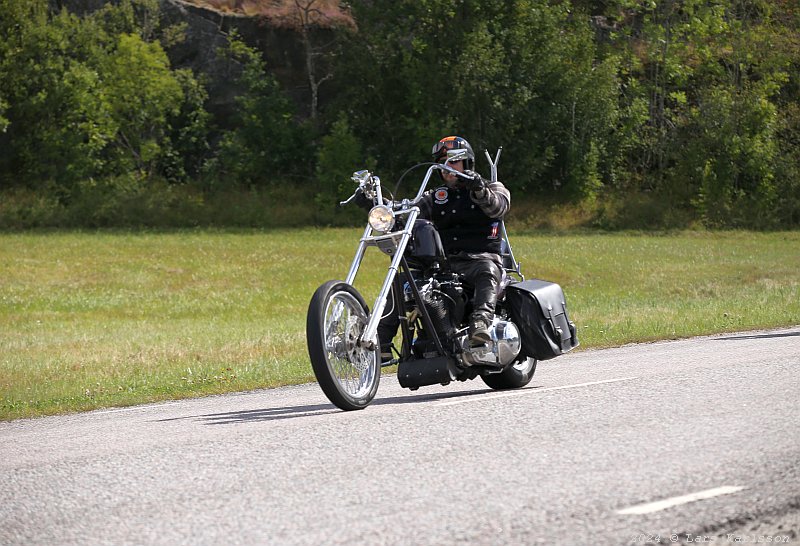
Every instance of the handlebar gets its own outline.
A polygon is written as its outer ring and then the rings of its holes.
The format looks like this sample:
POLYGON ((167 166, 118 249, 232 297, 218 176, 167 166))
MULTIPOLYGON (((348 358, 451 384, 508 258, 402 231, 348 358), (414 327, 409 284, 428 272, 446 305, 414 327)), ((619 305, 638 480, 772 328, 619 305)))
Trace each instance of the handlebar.
POLYGON ((348 204, 353 201, 356 197, 358 189, 349 197, 349 198, 344 201, 339 201, 339 206, 344 206, 348 204))
MULTIPOLYGON (((405 207, 414 206, 420 201, 425 190, 430 176, 434 170, 443 171, 469 181, 471 177, 451 167, 445 163, 423 163, 416 166, 427 165, 431 165, 415 198, 411 199, 403 199, 399 201, 390 200, 388 204, 392 209, 397 210, 405 207)), ((363 192, 369 199, 376 200, 376 197, 383 201, 379 178, 366 171, 359 171, 354 173, 353 180, 359 182, 359 185, 351 196, 345 200, 339 202, 339 206, 344 206, 355 200, 359 191, 363 192)))
POLYGON ((467 180, 471 180, 471 177, 462 172, 455 169, 445 164, 437 164, 440 165, 440 170, 443 170, 460 178, 467 180))

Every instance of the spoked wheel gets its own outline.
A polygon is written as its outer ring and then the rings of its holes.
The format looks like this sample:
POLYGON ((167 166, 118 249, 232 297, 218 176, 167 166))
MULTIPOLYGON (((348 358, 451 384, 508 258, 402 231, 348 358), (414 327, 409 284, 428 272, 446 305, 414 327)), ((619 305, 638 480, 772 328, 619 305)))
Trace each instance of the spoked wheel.
POLYGON ((511 366, 502 372, 497 374, 482 376, 482 380, 491 388, 497 390, 511 389, 524 387, 531 381, 536 369, 537 360, 529 357, 523 357, 521 360, 516 362, 511 366))
POLYGON ((377 348, 369 350, 357 344, 367 325, 369 318, 367 305, 356 289, 341 281, 329 281, 318 288, 311 300, 307 318, 307 344, 314 373, 323 391, 330 401, 342 410, 355 410, 365 408, 375 396, 380 381, 380 360, 377 348))

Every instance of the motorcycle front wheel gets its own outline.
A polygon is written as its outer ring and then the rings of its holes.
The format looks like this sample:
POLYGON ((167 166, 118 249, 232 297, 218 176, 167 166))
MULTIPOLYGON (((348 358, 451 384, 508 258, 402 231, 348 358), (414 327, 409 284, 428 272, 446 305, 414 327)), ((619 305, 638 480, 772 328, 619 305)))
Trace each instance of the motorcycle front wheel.
POLYGON ((519 388, 526 386, 532 379, 536 369, 537 360, 529 357, 524 357, 500 373, 481 377, 486 385, 495 390, 501 390, 519 388))
POLYGON ((342 410, 355 410, 365 408, 375 396, 380 381, 380 361, 378 348, 371 350, 357 345, 369 321, 368 308, 363 298, 355 288, 341 281, 328 281, 317 289, 310 303, 307 318, 307 344, 312 367, 320 387, 331 402, 342 410))

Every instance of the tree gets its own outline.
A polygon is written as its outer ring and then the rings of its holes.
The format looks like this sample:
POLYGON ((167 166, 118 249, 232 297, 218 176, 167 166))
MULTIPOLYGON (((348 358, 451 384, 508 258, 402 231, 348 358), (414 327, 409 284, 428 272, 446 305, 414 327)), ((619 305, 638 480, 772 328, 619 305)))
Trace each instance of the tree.
POLYGON ((171 116, 177 116, 184 98, 182 87, 171 70, 165 53, 157 43, 146 43, 136 34, 120 34, 115 48, 102 58, 99 64, 103 81, 103 91, 108 110, 118 128, 115 132, 113 146, 108 150, 111 161, 118 162, 121 170, 135 169, 148 175, 156 172, 168 131, 168 121, 171 116))
POLYGON ((313 162, 310 147, 311 138, 306 127, 295 120, 293 105, 282 91, 274 77, 267 73, 266 66, 259 53, 242 42, 234 35, 226 52, 232 67, 236 67, 238 74, 235 78, 242 90, 236 99, 239 108, 235 128, 223 135, 218 153, 219 175, 220 180, 247 185, 265 185, 284 181, 294 176, 301 176, 305 182, 313 173, 313 162))
POLYGON ((274 2, 273 8, 266 12, 269 21, 277 27, 288 28, 299 32, 305 56, 305 68, 310 90, 310 115, 312 122, 316 123, 319 105, 319 90, 321 85, 333 77, 329 64, 325 58, 332 55, 331 51, 337 35, 333 33, 326 39, 326 43, 320 43, 317 35, 321 29, 331 29, 342 30, 355 28, 355 23, 346 7, 337 0, 290 0, 274 2), (324 75, 320 75, 320 69, 325 71, 324 75), (327 65, 326 70, 320 65, 327 65))
POLYGON ((78 18, 63 11, 50 20, 44 2, 38 1, 29 4, 20 0, 5 0, 2 10, 6 16, 3 21, 3 53, 0 57, 0 94, 6 101, 7 132, 0 138, 0 179, 11 185, 35 185, 54 180, 67 186, 103 167, 97 154, 109 132, 113 130, 105 112, 100 95, 101 82, 97 73, 87 63, 98 51, 96 41, 97 29, 89 24, 83 26, 78 18))
MULTIPOLYGON (((188 94, 197 84, 189 72, 177 73, 172 70, 165 52, 158 43, 144 41, 143 32, 129 16, 135 6, 154 8, 150 0, 126 1, 117 6, 107 6, 95 15, 80 18, 63 10, 51 16, 44 1, 3 0, 4 16, 0 27, 7 38, 0 46, 0 95, 8 105, 5 111, 7 130, 0 140, 0 179, 10 184, 36 186, 55 184, 65 196, 76 183, 90 178, 112 176, 135 171, 147 177, 162 175, 164 151, 173 149, 170 139, 181 112, 185 114, 188 94), (120 27, 137 31, 117 33, 120 27)), ((191 107, 197 109, 196 119, 203 119, 202 104, 195 100, 191 107)))
POLYGON ((335 81, 341 100, 332 110, 346 111, 355 132, 383 168, 400 173, 411 164, 425 159, 431 143, 448 134, 461 134, 469 139, 478 153, 503 145, 505 162, 500 173, 513 190, 550 191, 561 188, 563 195, 587 196, 596 192, 600 180, 611 172, 608 141, 617 117, 615 61, 598 58, 588 18, 571 12, 566 5, 517 0, 513 2, 468 0, 455 4, 446 0, 404 1, 378 5, 366 0, 352 3, 359 31, 348 36, 335 81), (350 82, 364 82, 359 85, 345 85, 350 82))

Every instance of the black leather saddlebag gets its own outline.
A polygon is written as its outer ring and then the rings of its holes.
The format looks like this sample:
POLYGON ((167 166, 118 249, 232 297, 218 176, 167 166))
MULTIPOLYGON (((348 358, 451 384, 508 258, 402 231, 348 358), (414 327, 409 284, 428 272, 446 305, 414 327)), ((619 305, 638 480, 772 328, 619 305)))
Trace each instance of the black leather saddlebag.
POLYGON ((513 321, 519 328, 522 344, 521 353, 539 360, 547 360, 568 352, 579 345, 575 325, 568 318, 565 299, 562 289, 558 284, 536 279, 510 284, 506 290, 506 306, 513 321))

